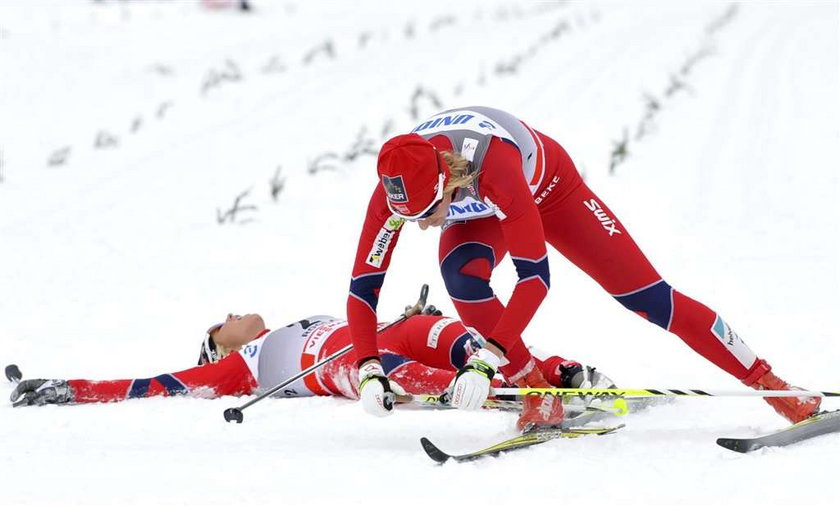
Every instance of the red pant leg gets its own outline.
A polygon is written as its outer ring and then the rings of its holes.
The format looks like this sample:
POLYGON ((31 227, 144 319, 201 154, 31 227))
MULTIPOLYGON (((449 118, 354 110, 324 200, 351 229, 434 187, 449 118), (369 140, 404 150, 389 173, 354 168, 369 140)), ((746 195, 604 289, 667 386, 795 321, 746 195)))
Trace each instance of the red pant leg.
POLYGON ((398 382, 408 393, 417 394, 427 393, 440 394, 446 389, 454 378, 457 370, 463 366, 468 356, 473 352, 472 337, 460 322, 452 318, 439 316, 419 315, 412 317, 382 334, 380 338, 380 354, 384 369, 391 379, 398 382))
POLYGON ((678 336, 698 353, 738 379, 744 379, 758 362, 755 355, 715 312, 704 305, 672 289, 655 270, 618 218, 581 180, 558 199, 552 200, 550 196, 541 208, 547 241, 563 255, 584 271, 626 307, 678 336))
MULTIPOLYGON (((426 393, 439 394, 446 388, 472 352, 471 336, 459 320, 438 316, 416 315, 378 334, 378 351, 386 374, 405 388, 408 393, 426 393)), ((358 398, 357 369, 353 355, 347 354, 319 368, 319 377, 330 392, 352 398, 358 398)), ((337 330, 324 345, 319 356, 321 360, 350 343, 349 326, 337 330)))
MULTIPOLYGON (((490 280, 493 269, 500 263, 508 252, 498 219, 491 217, 454 225, 446 229, 441 236, 439 254, 442 274, 449 294, 461 319, 465 325, 472 327, 485 336, 490 336, 505 308, 496 296, 490 284, 490 280)), ((532 356, 520 338, 506 352, 507 364, 500 368, 505 377, 516 377, 530 362, 532 356)))
MULTIPOLYGON (((406 360, 416 361, 433 368, 451 371, 456 371, 464 365, 468 355, 472 353, 470 346, 471 335, 460 321, 449 317, 425 315, 416 315, 380 334, 379 341, 380 353, 396 355, 406 360)), ((387 360, 383 357, 383 365, 388 372, 387 360)))

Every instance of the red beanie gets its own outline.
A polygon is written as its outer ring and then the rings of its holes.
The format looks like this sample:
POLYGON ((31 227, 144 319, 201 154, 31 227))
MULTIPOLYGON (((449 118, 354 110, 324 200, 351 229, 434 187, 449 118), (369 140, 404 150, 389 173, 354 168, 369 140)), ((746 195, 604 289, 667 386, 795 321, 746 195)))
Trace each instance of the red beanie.
POLYGON ((446 163, 435 147, 421 136, 412 133, 397 136, 387 141, 380 150, 377 167, 378 173, 392 208, 400 213, 407 215, 414 215, 419 213, 430 205, 438 192, 439 174, 444 173, 444 187, 450 178, 446 163))

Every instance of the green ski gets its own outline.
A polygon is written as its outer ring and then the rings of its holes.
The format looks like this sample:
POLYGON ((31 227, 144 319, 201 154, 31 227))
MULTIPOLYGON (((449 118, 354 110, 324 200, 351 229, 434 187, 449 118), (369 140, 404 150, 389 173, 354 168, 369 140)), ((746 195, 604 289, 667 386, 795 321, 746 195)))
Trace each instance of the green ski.
POLYGON ((460 462, 469 461, 489 456, 496 456, 502 453, 541 444, 556 439, 572 439, 590 435, 605 435, 616 431, 625 426, 622 424, 617 426, 593 428, 580 428, 546 429, 532 431, 501 442, 483 449, 469 453, 458 455, 453 455, 445 453, 425 437, 421 438, 421 445, 428 456, 437 463, 443 463, 449 460, 460 462))

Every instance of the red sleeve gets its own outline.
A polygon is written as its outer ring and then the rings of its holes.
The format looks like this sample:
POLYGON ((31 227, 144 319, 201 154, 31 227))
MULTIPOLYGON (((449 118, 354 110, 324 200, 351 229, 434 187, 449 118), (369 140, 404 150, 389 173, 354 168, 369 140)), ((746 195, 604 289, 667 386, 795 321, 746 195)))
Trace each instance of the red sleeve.
POLYGON ((482 194, 493 202, 501 212, 499 218, 505 241, 517 271, 519 280, 504 311, 492 333, 488 337, 507 350, 524 330, 547 294, 550 283, 549 269, 542 221, 533 197, 521 169, 521 155, 516 147, 498 138, 493 138, 483 161, 480 185, 482 194))
MULTIPOLYGON (((395 381, 405 389, 406 393, 414 395, 420 395, 424 394, 439 395, 443 393, 448 387, 457 374, 458 371, 433 368, 416 361, 409 361, 400 366, 396 369, 388 373, 389 379, 395 381)), ((503 386, 503 382, 495 377, 490 384, 494 388, 498 388, 503 386)))
POLYGON ((215 364, 208 364, 169 374, 164 374, 151 378, 97 381, 78 379, 68 381, 75 395, 74 401, 78 403, 112 402, 135 398, 158 396, 187 395, 205 398, 213 398, 225 395, 246 395, 251 393, 259 386, 239 352, 235 352, 215 364))
POLYGON ((387 206, 385 191, 378 183, 370 201, 359 241, 351 280, 347 305, 348 320, 357 363, 372 358, 378 358, 376 331, 377 320, 376 315, 379 293, 384 281, 385 275, 404 220, 394 217, 387 206))
POLYGON ((427 394, 438 395, 444 392, 457 373, 453 370, 446 370, 433 368, 415 361, 410 361, 403 364, 396 369, 388 374, 389 379, 396 381, 401 386, 410 394, 427 394))

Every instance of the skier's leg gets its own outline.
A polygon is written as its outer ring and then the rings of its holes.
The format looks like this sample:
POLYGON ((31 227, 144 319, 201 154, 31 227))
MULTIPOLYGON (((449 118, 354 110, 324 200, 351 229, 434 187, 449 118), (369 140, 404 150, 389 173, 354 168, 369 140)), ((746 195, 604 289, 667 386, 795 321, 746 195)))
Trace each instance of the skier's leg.
POLYGON ((409 393, 418 394, 423 393, 440 394, 448 387, 455 376, 457 370, 464 366, 467 359, 477 348, 471 335, 458 319, 440 316, 418 315, 380 334, 379 345, 384 370, 392 380, 396 381, 409 393))
MULTIPOLYGON (((507 252, 500 226, 495 218, 470 221, 464 224, 450 227, 442 234, 439 253, 441 269, 447 289, 464 324, 474 328, 489 339, 504 309, 489 284, 492 271, 507 252)), ((506 362, 499 368, 507 380, 520 386, 537 387, 550 387, 520 336, 505 352, 506 362)), ((529 396, 524 400, 522 413, 517 422, 517 427, 522 430, 537 426, 552 426, 560 423, 564 416, 562 401, 559 397, 548 396, 529 396)))
MULTIPOLYGON (((559 200, 549 203, 542 209, 544 226, 548 242, 596 281, 622 305, 661 327, 675 334, 699 354, 748 385, 757 388, 791 388, 770 373, 770 367, 764 360, 760 360, 719 315, 704 305, 672 288, 655 270, 615 214, 582 182, 582 181, 559 200)), ((801 419, 816 411, 820 399, 768 398, 768 402, 781 414, 791 420, 801 419)))
MULTIPOLYGON (((473 328, 485 337, 490 337, 505 307, 496 296, 490 284, 491 273, 508 252, 499 223, 495 218, 485 218, 451 226, 442 233, 439 250, 440 267, 446 287, 461 320, 465 325, 473 328)), ((509 362, 499 368, 509 381, 514 382, 529 371, 533 366, 532 356, 520 338, 506 350, 505 358, 509 362)))
POLYGON ((472 336, 458 319, 441 316, 418 315, 410 318, 404 322, 389 329, 379 336, 379 347, 381 353, 395 354, 437 369, 456 371, 465 365, 467 358, 477 349, 472 336))

